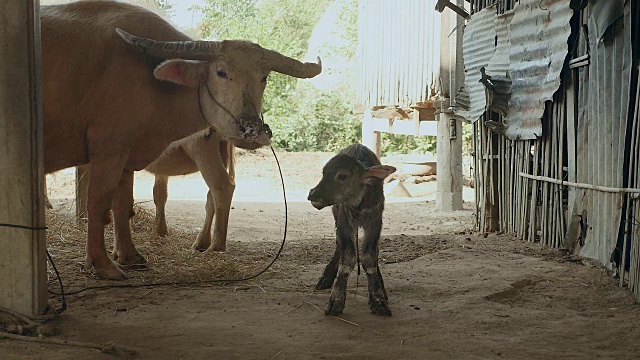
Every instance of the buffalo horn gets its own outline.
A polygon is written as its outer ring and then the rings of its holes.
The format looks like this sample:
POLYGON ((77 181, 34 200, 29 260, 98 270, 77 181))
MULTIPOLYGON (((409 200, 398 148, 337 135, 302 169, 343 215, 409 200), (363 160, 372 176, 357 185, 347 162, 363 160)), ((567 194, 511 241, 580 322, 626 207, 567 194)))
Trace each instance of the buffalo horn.
POLYGON ((183 41, 161 42, 132 35, 117 27, 116 31, 126 42, 142 49, 145 54, 165 59, 177 58, 189 60, 210 60, 213 54, 217 52, 221 47, 221 43, 216 41, 183 41))
POLYGON ((264 49, 264 58, 271 70, 298 78, 311 78, 321 73, 322 68, 322 64, 319 56, 317 59, 317 63, 310 63, 308 62, 304 63, 276 52, 268 49, 264 49))

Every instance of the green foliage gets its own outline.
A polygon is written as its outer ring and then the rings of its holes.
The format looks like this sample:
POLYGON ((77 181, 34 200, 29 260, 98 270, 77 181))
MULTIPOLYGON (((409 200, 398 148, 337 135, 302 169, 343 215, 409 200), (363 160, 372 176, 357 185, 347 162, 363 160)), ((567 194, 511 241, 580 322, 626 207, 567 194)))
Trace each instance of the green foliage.
POLYGON ((164 14, 169 15, 173 12, 173 6, 170 2, 170 0, 153 0, 153 1, 157 6, 164 14))
POLYGON ((266 121, 270 124, 274 133, 273 142, 276 147, 290 151, 336 151, 360 140, 361 128, 360 117, 353 115, 350 109, 350 102, 340 94, 336 92, 326 93, 318 93, 314 89, 303 88, 298 91, 296 96, 290 97, 286 100, 278 97, 271 99, 271 110, 266 113, 266 121))
POLYGON ((383 151, 385 155, 392 154, 426 153, 428 152, 432 153, 436 152, 436 136, 421 136, 421 137, 409 135, 396 135, 385 133, 381 133, 381 143, 383 151))

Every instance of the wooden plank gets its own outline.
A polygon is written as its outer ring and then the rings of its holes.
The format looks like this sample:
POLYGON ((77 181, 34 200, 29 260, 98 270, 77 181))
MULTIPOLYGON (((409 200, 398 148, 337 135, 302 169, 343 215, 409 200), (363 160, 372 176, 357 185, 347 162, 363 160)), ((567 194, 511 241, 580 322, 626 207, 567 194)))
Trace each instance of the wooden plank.
POLYGON ((39 314, 44 312, 47 304, 46 247, 44 231, 33 229, 44 227, 44 177, 42 131, 42 98, 40 80, 41 61, 39 8, 33 1, 5 0, 0 3, 0 13, 7 14, 0 23, 0 58, 2 62, 0 69, 0 142, 3 154, 0 158, 0 215, 0 223, 27 227, 31 229, 0 226, 0 306, 25 314, 39 314))
MULTIPOLYGON (((370 126, 369 131, 373 131, 382 132, 399 135, 430 136, 437 136, 437 121, 419 121, 419 127, 416 132, 416 121, 412 120, 388 119, 372 118, 369 120, 370 126)), ((364 134, 364 121, 363 123, 363 136, 364 134)))
POLYGON ((366 146, 370 149, 379 157, 381 157, 381 141, 380 132, 374 131, 372 125, 373 117, 372 119, 370 110, 366 110, 363 118, 362 129, 362 144, 366 146))

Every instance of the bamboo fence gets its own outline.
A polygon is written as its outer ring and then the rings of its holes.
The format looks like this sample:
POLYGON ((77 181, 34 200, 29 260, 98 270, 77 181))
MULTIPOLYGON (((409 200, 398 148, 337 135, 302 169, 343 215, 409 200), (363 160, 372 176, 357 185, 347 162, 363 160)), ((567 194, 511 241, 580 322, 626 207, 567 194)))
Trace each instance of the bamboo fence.
MULTIPOLYGON (((597 259, 618 276, 620 286, 628 286, 640 300, 640 123, 640 87, 637 49, 625 58, 624 53, 640 40, 640 5, 629 2, 625 8, 625 17, 614 24, 611 37, 602 42, 590 41, 584 31, 589 22, 589 9, 575 11, 568 59, 562 72, 562 84, 551 102, 547 102, 542 122, 543 135, 534 140, 511 140, 485 126, 483 122, 503 120, 498 114, 487 112, 474 126, 473 144, 475 152, 476 226, 480 232, 495 231, 514 234, 525 241, 534 242, 597 259)), ((513 10, 515 0, 471 0, 472 13, 495 4, 499 13, 513 10)))

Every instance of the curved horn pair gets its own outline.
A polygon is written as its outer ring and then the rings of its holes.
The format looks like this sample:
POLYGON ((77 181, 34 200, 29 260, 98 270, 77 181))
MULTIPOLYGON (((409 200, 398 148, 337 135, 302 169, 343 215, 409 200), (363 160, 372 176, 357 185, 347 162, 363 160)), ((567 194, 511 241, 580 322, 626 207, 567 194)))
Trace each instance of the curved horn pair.
MULTIPOLYGON (((144 53, 153 56, 166 59, 177 58, 188 60, 197 60, 208 61, 220 51, 222 47, 222 42, 218 41, 187 41, 161 42, 132 35, 117 27, 116 32, 120 36, 128 43, 142 49, 144 53)), ((262 59, 271 70, 298 78, 311 78, 319 74, 323 68, 319 56, 317 63, 303 63, 297 60, 283 55, 275 51, 263 48, 256 45, 260 50, 262 59)))

